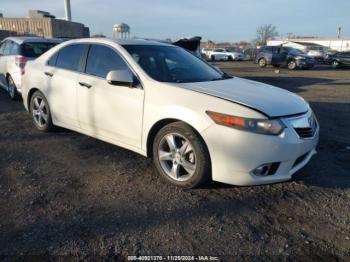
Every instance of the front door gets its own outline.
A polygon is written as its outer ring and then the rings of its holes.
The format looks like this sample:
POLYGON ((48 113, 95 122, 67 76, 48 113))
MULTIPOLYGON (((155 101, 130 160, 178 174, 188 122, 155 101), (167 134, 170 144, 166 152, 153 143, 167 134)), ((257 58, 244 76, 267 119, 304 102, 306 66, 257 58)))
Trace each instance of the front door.
POLYGON ((127 64, 117 52, 117 51, 104 45, 93 44, 90 47, 87 57, 85 73, 79 76, 77 89, 78 101, 78 111, 80 126, 94 136, 110 141, 112 141, 133 147, 140 148, 141 144, 143 109, 144 91, 141 87, 137 88, 130 88, 125 86, 113 85, 109 84, 106 80, 107 73, 113 70, 130 70, 127 64))
POLYGON ((283 47, 275 47, 273 52, 272 63, 270 64, 277 65, 282 65, 286 63, 286 59, 287 53, 283 47))

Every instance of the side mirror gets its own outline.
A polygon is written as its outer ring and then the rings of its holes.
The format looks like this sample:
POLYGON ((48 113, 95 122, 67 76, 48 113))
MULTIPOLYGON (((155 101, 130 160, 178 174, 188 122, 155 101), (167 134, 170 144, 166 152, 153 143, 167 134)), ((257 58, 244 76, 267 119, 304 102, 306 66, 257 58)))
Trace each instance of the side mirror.
POLYGON ((133 87, 134 81, 134 77, 131 71, 127 70, 113 70, 108 73, 106 77, 107 82, 112 85, 118 85, 130 87, 130 88, 133 87))

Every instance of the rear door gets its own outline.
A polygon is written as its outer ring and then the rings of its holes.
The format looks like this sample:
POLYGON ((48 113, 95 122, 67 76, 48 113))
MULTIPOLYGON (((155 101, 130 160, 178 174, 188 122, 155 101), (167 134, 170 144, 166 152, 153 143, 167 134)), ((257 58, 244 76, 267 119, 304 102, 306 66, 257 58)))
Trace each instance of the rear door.
POLYGON ((8 71, 7 69, 7 65, 10 53, 11 45, 12 47, 11 42, 10 40, 5 40, 7 41, 2 42, 0 48, 0 81, 2 86, 7 88, 7 86, 6 75, 8 71))
POLYGON ((77 88, 79 75, 82 71, 82 59, 88 45, 84 44, 72 44, 62 48, 50 58, 43 74, 45 74, 48 82, 47 86, 49 87, 45 94, 50 106, 51 111, 54 121, 64 126, 71 127, 79 127, 77 108, 77 88))

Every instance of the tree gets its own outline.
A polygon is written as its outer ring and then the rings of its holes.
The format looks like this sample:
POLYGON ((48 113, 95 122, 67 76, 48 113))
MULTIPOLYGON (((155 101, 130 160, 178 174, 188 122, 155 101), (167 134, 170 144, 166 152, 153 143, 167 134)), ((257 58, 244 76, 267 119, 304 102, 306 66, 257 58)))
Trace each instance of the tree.
POLYGON ((267 41, 268 40, 273 38, 279 35, 279 34, 277 31, 276 27, 271 24, 266 24, 268 25, 263 25, 257 28, 255 41, 257 45, 266 45, 267 41))

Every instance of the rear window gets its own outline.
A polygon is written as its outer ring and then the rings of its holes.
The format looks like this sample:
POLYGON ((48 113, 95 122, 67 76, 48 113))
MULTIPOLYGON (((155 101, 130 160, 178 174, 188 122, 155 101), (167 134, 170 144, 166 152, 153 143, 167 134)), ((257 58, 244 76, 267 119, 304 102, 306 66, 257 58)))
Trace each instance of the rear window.
POLYGON ((22 45, 22 55, 26 57, 31 57, 35 58, 38 57, 56 45, 58 44, 56 43, 43 43, 37 42, 29 43, 31 42, 27 42, 23 44, 22 45))

